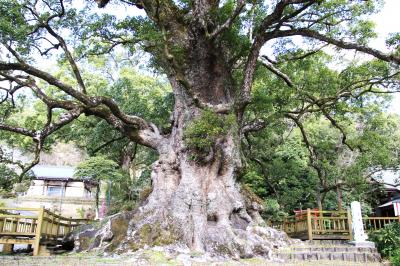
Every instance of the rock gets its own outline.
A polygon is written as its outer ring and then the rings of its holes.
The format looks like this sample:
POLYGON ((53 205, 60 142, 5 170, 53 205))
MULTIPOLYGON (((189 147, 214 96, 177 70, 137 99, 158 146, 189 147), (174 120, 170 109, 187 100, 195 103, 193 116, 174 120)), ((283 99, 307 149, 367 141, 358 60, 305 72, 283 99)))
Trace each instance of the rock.
POLYGON ((78 252, 83 251, 88 251, 97 248, 104 247, 106 251, 111 251, 119 245, 126 237, 129 222, 131 219, 131 213, 125 212, 127 213, 121 213, 108 217, 102 221, 98 224, 95 223, 83 226, 78 228, 66 236, 63 241, 63 244, 70 247, 72 242, 74 245, 74 251, 78 252))

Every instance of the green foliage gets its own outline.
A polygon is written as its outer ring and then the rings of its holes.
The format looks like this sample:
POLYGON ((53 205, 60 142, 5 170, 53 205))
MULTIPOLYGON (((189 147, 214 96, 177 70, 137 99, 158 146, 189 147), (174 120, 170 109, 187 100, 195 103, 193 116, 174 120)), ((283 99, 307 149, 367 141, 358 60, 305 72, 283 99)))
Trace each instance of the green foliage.
POLYGON ((122 170, 118 164, 103 155, 99 156, 91 157, 80 164, 76 169, 75 176, 84 179, 89 179, 107 184, 106 197, 109 189, 111 189, 110 193, 111 197, 110 202, 112 207, 108 210, 108 214, 113 214, 125 210, 131 210, 140 203, 142 190, 149 186, 150 174, 148 170, 143 170, 139 176, 130 176, 127 172, 122 170))
POLYGON ((13 186, 18 180, 18 176, 15 172, 15 171, 9 168, 9 167, 2 163, 0 163, 0 189, 1 189, 3 193, 11 192, 13 188, 13 186))
POLYGON ((106 181, 110 180, 111 181, 120 179, 123 175, 117 163, 111 160, 104 156, 97 156, 95 157, 91 157, 83 162, 77 166, 74 176, 78 178, 91 180, 99 182, 100 181, 106 181))
POLYGON ((251 153, 246 154, 248 165, 247 170, 242 179, 257 195, 264 199, 276 199, 282 212, 291 213, 294 209, 314 207, 315 198, 314 196, 317 180, 308 166, 308 162, 307 151, 298 137, 294 136, 288 138, 283 142, 280 134, 287 134, 284 132, 280 132, 279 126, 265 130, 247 139, 251 144, 251 153))
POLYGON ((391 35, 390 33, 388 40, 387 38, 386 43, 387 47, 391 48, 395 50, 395 54, 399 55, 400 53, 400 33, 392 33, 391 35))
POLYGON ((265 220, 273 222, 279 222, 283 221, 286 216, 288 216, 288 215, 279 204, 277 200, 278 199, 268 198, 264 200, 264 211, 262 212, 262 216, 265 220))
POLYGON ((211 151, 215 144, 218 138, 225 136, 232 127, 235 121, 233 115, 229 115, 225 117, 218 115, 210 110, 204 110, 200 116, 189 123, 188 125, 184 130, 184 140, 187 147, 193 151, 198 155, 207 155, 211 151))
POLYGON ((130 176, 126 174, 120 179, 116 182, 112 182, 111 192, 112 200, 111 198, 112 208, 108 211, 108 215, 122 211, 131 211, 136 207, 142 202, 144 197, 143 193, 148 193, 147 196, 151 191, 150 182, 149 171, 144 171, 138 176, 130 176))
POLYGON ((341 133, 324 118, 317 116, 310 116, 302 122, 315 154, 313 164, 320 169, 319 175, 311 163, 308 149, 304 146, 302 134, 298 129, 285 129, 278 126, 264 130, 247 138, 245 144, 245 148, 249 144, 250 150, 246 152, 248 165, 241 181, 249 185, 257 195, 263 198, 272 198, 277 200, 283 211, 290 213, 295 209, 316 207, 318 192, 321 190, 323 209, 338 209, 338 204, 336 184, 341 182, 342 204, 343 208, 353 200, 362 201, 369 209, 379 203, 381 188, 377 185, 367 182, 366 176, 374 169, 383 169, 399 166, 398 156, 400 139, 400 121, 396 116, 384 114, 380 111, 376 110, 367 114, 357 114, 357 122, 344 127, 347 134, 347 141, 353 145, 361 147, 361 150, 351 151, 347 146, 343 145, 341 133))
POLYGON ((398 248, 394 250, 391 254, 390 258, 389 258, 391 263, 392 263, 393 266, 400 266, 400 248, 398 248))
POLYGON ((400 223, 393 223, 384 227, 384 228, 374 232, 369 235, 370 239, 375 242, 379 251, 384 257, 388 258, 393 259, 393 263, 398 263, 393 265, 399 265, 400 259, 399 261, 400 255, 400 223))
POLYGON ((79 217, 82 219, 86 217, 84 217, 85 215, 85 210, 82 206, 81 208, 77 208, 76 211, 79 215, 79 217))
POLYGON ((24 9, 22 4, 17 1, 0 1, 0 14, 2 14, 0 21, 0 43, 18 42, 19 44, 18 51, 25 54, 29 53, 31 48, 30 43, 32 40, 32 36, 28 34, 34 29, 34 25, 30 25, 24 18, 24 9))
POLYGON ((15 183, 13 187, 13 191, 16 193, 19 193, 26 192, 29 188, 31 184, 31 180, 29 179, 24 179, 26 180, 21 180, 23 181, 19 183, 15 183))
MULTIPOLYGON (((252 134, 242 141, 248 166, 242 180, 247 184, 262 198, 275 198, 286 213, 302 207, 315 207, 317 197, 320 191, 323 207, 327 209, 338 209, 337 193, 334 189, 338 183, 343 184, 343 206, 355 199, 370 205, 376 204, 378 187, 365 181, 370 169, 384 169, 398 166, 400 162, 398 157, 400 138, 400 121, 398 116, 385 114, 385 106, 391 100, 384 94, 375 94, 368 91, 361 93, 364 88, 354 87, 353 83, 365 78, 384 77, 390 73, 390 65, 378 60, 361 63, 351 63, 339 72, 328 65, 334 59, 320 51, 302 60, 294 61, 290 59, 303 55, 305 51, 301 49, 284 49, 282 44, 277 52, 276 65, 285 73, 290 73, 290 78, 297 85, 289 88, 282 80, 261 67, 257 69, 253 90, 253 102, 246 110, 246 121, 253 121, 260 118, 271 123, 263 131, 252 134), (314 104, 312 114, 297 114, 314 99, 325 99, 329 103, 324 108, 325 113, 318 111, 318 106, 314 104), (292 120, 286 120, 288 112, 300 117, 298 122, 302 125, 310 146, 308 149, 305 144, 303 134, 292 120), (335 99, 342 92, 344 87, 359 97, 335 99), (313 152, 312 161, 310 159, 310 148, 313 152), (342 135, 346 136, 345 142, 342 135)), ((323 9, 338 5, 340 1, 330 1, 318 7, 323 9)), ((374 7, 366 5, 356 12, 373 12, 374 7)), ((359 24, 365 30, 373 27, 369 23, 359 24)), ((379 91, 383 88, 374 85, 374 90, 379 91)))

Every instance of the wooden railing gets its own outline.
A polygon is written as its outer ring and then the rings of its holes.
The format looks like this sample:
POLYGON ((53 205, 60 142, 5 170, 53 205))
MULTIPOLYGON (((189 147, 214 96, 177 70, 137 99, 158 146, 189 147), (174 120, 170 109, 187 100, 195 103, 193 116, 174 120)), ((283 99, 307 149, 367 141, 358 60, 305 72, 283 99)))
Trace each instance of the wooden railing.
MULTIPOLYGON (((289 236, 297 238, 313 240, 311 239, 343 239, 352 240, 352 234, 351 215, 350 211, 318 211, 307 209, 306 211, 295 216, 287 217, 283 222, 271 225, 275 228, 286 232, 289 236)), ((400 217, 365 217, 363 219, 365 231, 370 231, 382 229, 385 225, 395 222, 400 222, 400 217)))
POLYGON ((386 225, 397 222, 400 223, 400 216, 396 216, 398 217, 363 217, 364 230, 367 231, 373 231, 378 230, 382 228, 386 225))
POLYGON ((77 219, 67 218, 49 211, 43 208, 0 208, 0 243, 5 245, 22 244, 34 244, 34 256, 38 255, 40 244, 46 241, 59 241, 66 235, 79 225, 87 224, 91 221, 87 219, 77 219), (28 213, 25 215, 20 213, 28 213))

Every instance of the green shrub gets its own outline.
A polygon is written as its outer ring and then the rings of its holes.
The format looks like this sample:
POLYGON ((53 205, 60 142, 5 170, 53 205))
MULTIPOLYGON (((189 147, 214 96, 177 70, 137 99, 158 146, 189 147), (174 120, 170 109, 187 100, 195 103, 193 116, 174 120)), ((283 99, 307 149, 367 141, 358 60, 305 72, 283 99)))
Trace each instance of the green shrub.
POLYGON ((18 176, 14 171, 14 170, 10 168, 6 165, 4 163, 0 163, 0 184, 1 194, 0 196, 2 196, 5 198, 12 197, 14 196, 12 192, 13 186, 17 181, 18 180, 18 176))
POLYGON ((15 194, 12 192, 0 187, 0 197, 3 198, 11 198, 15 197, 15 194))
POLYGON ((397 249, 393 251, 390 257, 390 260, 393 266, 400 266, 400 247, 397 248, 397 249))
POLYGON ((271 222, 282 222, 288 214, 284 212, 276 199, 268 198, 264 200, 264 210, 262 213, 262 217, 266 220, 270 221, 271 222))
POLYGON ((184 139, 186 146, 200 156, 205 155, 210 152, 214 145, 217 139, 227 134, 227 133, 234 123, 234 115, 229 115, 225 117, 217 114, 210 110, 204 110, 199 118, 195 119, 188 124, 184 131, 184 139))
POLYGON ((23 180, 23 181, 19 183, 15 183, 13 187, 13 191, 16 193, 20 193, 25 192, 29 189, 31 182, 31 180, 23 180))
POLYGON ((86 218, 84 217, 85 215, 85 210, 82 206, 81 208, 77 208, 76 211, 81 219, 86 218))
MULTIPOLYGON (((384 227, 384 228, 370 234, 371 241, 375 242, 379 251, 384 258, 389 258, 393 257, 395 259, 400 260, 400 223, 394 223, 384 227)), ((399 263, 394 265, 400 265, 399 263)))

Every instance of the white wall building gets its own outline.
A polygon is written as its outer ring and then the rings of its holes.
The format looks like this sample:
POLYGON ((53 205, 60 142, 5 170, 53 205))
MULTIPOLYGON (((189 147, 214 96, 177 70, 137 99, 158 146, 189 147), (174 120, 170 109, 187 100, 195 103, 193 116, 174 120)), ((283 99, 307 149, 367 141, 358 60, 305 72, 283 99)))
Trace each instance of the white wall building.
POLYGON ((70 216, 76 218, 86 218, 85 216, 90 210, 95 211, 95 199, 97 184, 93 182, 74 178, 75 167, 59 166, 38 165, 32 168, 35 177, 32 181, 28 191, 22 196, 18 197, 17 204, 22 207, 40 207, 42 206, 51 210, 56 211, 66 216, 70 216))

